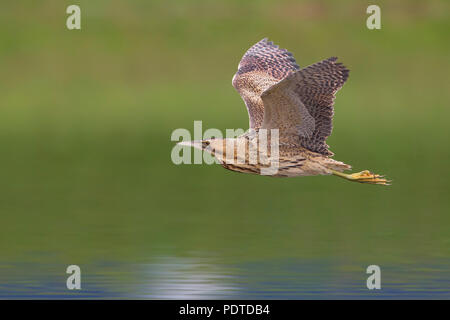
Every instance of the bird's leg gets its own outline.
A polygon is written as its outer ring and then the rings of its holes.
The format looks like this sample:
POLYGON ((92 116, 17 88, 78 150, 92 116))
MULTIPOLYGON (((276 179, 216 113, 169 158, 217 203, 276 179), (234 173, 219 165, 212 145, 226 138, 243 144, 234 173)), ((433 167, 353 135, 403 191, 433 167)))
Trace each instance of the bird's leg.
POLYGON ((341 177, 350 181, 362 183, 375 184, 386 185, 390 185, 390 181, 386 179, 381 175, 375 174, 367 170, 362 171, 357 173, 350 174, 346 174, 338 171, 332 170, 330 168, 330 170, 334 176, 335 175, 341 177))

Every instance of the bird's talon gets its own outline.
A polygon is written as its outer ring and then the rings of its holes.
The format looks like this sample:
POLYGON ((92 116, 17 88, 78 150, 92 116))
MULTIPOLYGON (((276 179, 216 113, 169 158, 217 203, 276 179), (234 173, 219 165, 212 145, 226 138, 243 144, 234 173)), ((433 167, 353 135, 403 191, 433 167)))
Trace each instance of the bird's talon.
POLYGON ((386 185, 390 185, 389 183, 392 181, 385 179, 384 175, 375 174, 367 170, 365 170, 358 173, 349 174, 350 180, 361 183, 375 184, 386 185))

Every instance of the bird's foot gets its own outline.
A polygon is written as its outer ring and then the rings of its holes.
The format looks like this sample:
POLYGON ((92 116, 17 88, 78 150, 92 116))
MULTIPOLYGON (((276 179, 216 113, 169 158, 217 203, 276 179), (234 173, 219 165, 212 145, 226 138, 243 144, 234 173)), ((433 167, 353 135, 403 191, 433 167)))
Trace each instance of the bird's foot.
POLYGON ((375 174, 367 170, 362 171, 357 173, 350 174, 346 174, 338 171, 332 170, 331 169, 332 174, 348 180, 351 181, 355 182, 373 184, 386 185, 390 185, 391 181, 386 179, 381 175, 375 174))
POLYGON ((363 170, 365 171, 357 172, 359 173, 348 174, 348 180, 361 183, 377 184, 384 185, 390 185, 390 180, 385 179, 383 175, 381 175, 375 174, 367 170, 363 170))

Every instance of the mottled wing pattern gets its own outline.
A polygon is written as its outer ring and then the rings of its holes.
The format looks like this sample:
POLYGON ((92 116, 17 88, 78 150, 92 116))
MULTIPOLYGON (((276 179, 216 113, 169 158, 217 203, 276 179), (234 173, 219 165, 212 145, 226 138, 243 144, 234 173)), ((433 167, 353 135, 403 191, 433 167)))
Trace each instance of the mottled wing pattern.
MULTIPOLYGON (((333 57, 307 67, 291 74, 283 80, 269 88, 262 96, 266 110, 270 108, 276 110, 266 114, 278 115, 279 119, 270 119, 271 123, 270 128, 276 126, 277 121, 280 122, 280 126, 287 126, 285 113, 290 114, 289 122, 289 126, 297 128, 298 137, 293 136, 292 130, 286 130, 280 132, 280 136, 283 134, 291 136, 284 137, 285 141, 289 137, 291 142, 297 140, 300 145, 312 151, 328 156, 334 155, 328 149, 326 142, 326 138, 331 134, 332 126, 333 106, 336 92, 340 89, 348 78, 349 70, 344 67, 341 63, 336 63, 337 58, 333 57), (311 119, 314 119, 314 125, 311 125, 311 119), (296 114, 292 110, 297 110, 296 114)), ((283 140, 281 136, 279 140, 283 140)))
POLYGON ((299 137, 303 137, 307 138, 312 136, 315 128, 315 120, 309 113, 306 107, 296 93, 288 86, 291 83, 282 81, 280 84, 276 84, 262 94, 262 99, 264 106, 264 115, 261 129, 279 129, 279 142, 283 144, 298 144, 299 137))
POLYGON ((232 83, 243 99, 247 107, 249 115, 250 128, 260 128, 263 120, 264 112, 264 107, 261 99, 261 95, 264 91, 284 78, 289 74, 300 69, 291 53, 285 49, 281 49, 276 45, 269 41, 265 38, 254 45, 245 53, 239 64, 237 72, 233 78, 232 83))

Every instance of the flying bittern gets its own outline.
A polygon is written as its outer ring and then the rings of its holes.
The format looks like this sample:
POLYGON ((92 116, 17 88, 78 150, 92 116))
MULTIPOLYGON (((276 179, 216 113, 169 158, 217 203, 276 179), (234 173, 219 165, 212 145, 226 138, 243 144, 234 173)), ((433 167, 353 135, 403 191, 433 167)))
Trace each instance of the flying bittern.
MULTIPOLYGON (((331 133, 332 127, 333 106, 336 92, 340 89, 348 78, 349 71, 333 57, 300 69, 291 53, 264 39, 250 48, 244 55, 233 78, 232 83, 245 102, 249 114, 250 130, 237 138, 211 139, 198 141, 180 142, 184 145, 189 145, 206 151, 212 154, 224 168, 234 171, 257 174, 264 174, 262 170, 268 166, 260 161, 249 161, 249 147, 245 148, 245 153, 238 152, 237 146, 244 144, 248 146, 258 146, 262 137, 258 133, 265 130, 277 129, 278 136, 277 145, 277 169, 272 176, 285 177, 323 175, 334 175, 355 182, 386 185, 390 182, 383 177, 366 170, 357 173, 347 174, 342 172, 351 169, 350 165, 332 159, 333 153, 329 150, 325 140, 331 133), (230 145, 232 157, 228 157, 230 145)), ((274 142, 268 137, 267 141, 269 145, 274 142)))

